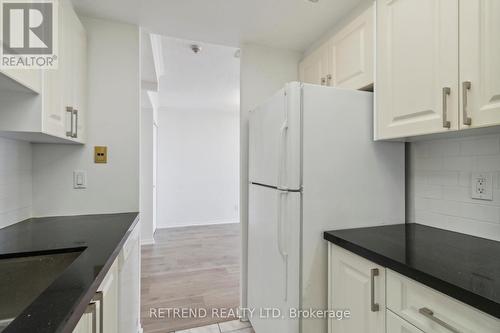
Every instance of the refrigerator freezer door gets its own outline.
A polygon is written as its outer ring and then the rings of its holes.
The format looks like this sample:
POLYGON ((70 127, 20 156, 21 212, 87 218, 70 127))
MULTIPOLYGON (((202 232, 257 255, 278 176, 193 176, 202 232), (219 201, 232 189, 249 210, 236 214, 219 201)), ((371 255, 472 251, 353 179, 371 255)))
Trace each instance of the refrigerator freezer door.
POLYGON ((250 118, 249 151, 249 172, 250 182, 286 189, 299 190, 301 183, 300 175, 301 171, 301 84, 297 82, 293 82, 286 85, 285 89, 281 90, 259 107, 251 112, 250 118))
POLYGON ((250 185, 249 199, 248 264, 248 307, 256 310, 249 318, 256 332, 263 333, 275 333, 279 332, 294 333, 299 333, 299 320, 290 318, 290 310, 299 308, 300 242, 300 210, 301 193, 281 191, 266 187, 255 185, 250 185), (272 308, 275 316, 279 310, 279 318, 273 318, 272 308))

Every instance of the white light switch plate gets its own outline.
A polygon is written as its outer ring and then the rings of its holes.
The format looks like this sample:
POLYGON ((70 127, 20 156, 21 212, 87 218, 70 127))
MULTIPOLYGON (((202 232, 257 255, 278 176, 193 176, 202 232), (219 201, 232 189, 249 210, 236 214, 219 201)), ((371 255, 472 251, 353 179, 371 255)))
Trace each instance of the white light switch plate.
POLYGON ((471 194, 473 199, 486 200, 493 201, 493 177, 491 173, 473 173, 471 180, 471 194))
POLYGON ((87 179, 86 172, 81 170, 75 170, 73 174, 73 185, 74 189, 85 189, 87 186, 87 179))

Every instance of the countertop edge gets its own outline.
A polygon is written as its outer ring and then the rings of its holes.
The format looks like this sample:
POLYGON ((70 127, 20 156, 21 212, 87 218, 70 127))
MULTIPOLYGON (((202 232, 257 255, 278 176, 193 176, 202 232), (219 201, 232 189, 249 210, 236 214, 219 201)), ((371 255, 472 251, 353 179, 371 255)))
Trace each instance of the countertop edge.
POLYGON ((460 287, 442 280, 419 270, 411 268, 406 265, 359 245, 333 235, 328 232, 324 232, 324 239, 342 248, 373 262, 379 265, 383 266, 420 283, 472 307, 500 320, 500 304, 464 289, 460 287))
POLYGON ((90 302, 94 296, 97 290, 107 274, 112 265, 118 256, 128 238, 137 225, 140 219, 140 213, 138 213, 131 225, 113 251, 107 260, 105 264, 85 294, 82 298, 80 302, 75 308, 68 319, 63 325, 62 330, 57 330, 56 332, 68 333, 72 333, 77 324, 84 313, 87 306, 90 302))

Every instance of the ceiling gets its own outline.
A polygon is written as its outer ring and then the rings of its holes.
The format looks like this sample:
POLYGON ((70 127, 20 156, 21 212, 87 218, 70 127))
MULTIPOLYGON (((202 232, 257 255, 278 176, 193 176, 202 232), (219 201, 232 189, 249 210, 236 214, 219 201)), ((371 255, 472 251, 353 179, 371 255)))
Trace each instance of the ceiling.
POLYGON ((326 31, 332 27, 345 15, 363 2, 369 2, 373 0, 320 0, 316 4, 306 0, 72 0, 79 13, 90 16, 116 20, 139 25, 154 33, 183 39, 194 40, 229 46, 238 47, 245 42, 250 42, 292 50, 303 51, 314 41, 323 35, 326 31))
POLYGON ((214 111, 239 111, 239 81, 240 61, 235 55, 237 48, 216 45, 204 43, 198 43, 203 49, 196 55, 191 48, 191 42, 179 39, 163 37, 161 42, 162 46, 164 73, 159 80, 159 105, 163 108, 169 108, 182 109, 188 111, 192 109, 214 111))

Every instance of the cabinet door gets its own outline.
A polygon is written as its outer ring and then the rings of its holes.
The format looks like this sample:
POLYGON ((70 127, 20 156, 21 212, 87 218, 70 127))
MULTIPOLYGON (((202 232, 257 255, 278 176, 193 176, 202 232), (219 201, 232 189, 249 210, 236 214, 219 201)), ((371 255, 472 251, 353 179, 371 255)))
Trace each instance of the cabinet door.
POLYGON ((387 333, 422 333, 424 332, 420 330, 414 326, 407 322, 402 319, 390 311, 387 311, 387 333))
POLYGON ((102 301, 99 305, 99 332, 102 326, 102 333, 118 333, 118 264, 117 259, 110 269, 98 290, 99 293, 101 293, 102 301))
POLYGON ((65 111, 68 105, 67 82, 69 76, 68 71, 71 67, 71 55, 72 51, 71 42, 71 9, 66 1, 60 1, 58 10, 59 16, 59 24, 58 37, 59 51, 58 68, 44 71, 43 80, 44 78, 43 107, 43 131, 49 134, 67 138, 67 131, 69 131, 69 123, 70 115, 65 111))
POLYGON ((458 129, 458 101, 459 97, 458 76, 458 0, 377 0, 377 73, 375 90, 376 94, 376 112, 377 130, 375 135, 377 139, 400 138, 425 134, 444 132, 458 129))
POLYGON ((299 66, 300 81, 306 83, 321 85, 330 85, 332 76, 329 72, 329 47, 327 43, 316 50, 310 55, 303 60, 299 66))
POLYGON ((63 97, 61 93, 64 88, 64 71, 67 54, 67 50, 64 43, 65 38, 68 31, 66 10, 63 6, 63 2, 60 1, 58 11, 59 19, 58 40, 59 50, 58 69, 44 70, 43 79, 44 84, 43 99, 43 124, 42 128, 43 132, 60 137, 66 137, 66 122, 67 116, 65 110, 63 97))
POLYGON ((385 269, 373 263, 332 244, 329 244, 329 309, 348 309, 351 313, 351 318, 343 320, 329 319, 329 333, 351 333, 355 332, 372 333, 385 333, 385 313, 386 309, 385 294, 385 269))
POLYGON ((343 88, 354 89, 359 89, 364 88, 373 84, 374 77, 373 73, 374 57, 374 8, 372 7, 359 17, 354 20, 347 26, 334 36, 331 43, 331 56, 332 70, 335 74, 332 79, 332 85, 343 88))
POLYGON ((98 317, 97 312, 98 309, 95 303, 92 303, 87 306, 87 308, 76 326, 73 331, 73 333, 96 333, 98 329, 97 318, 98 317))
POLYGON ((500 0, 460 0, 460 80, 462 87, 461 91, 460 122, 462 128, 491 126, 500 124, 500 45, 498 41, 500 29, 500 0))
POLYGON ((84 141, 85 135, 85 118, 87 103, 86 105, 87 87, 87 35, 85 30, 81 23, 75 15, 73 25, 73 38, 72 42, 74 51, 72 57, 73 62, 72 67, 72 72, 73 72, 71 84, 73 90, 72 93, 72 105, 78 114, 74 116, 78 118, 75 119, 77 128, 77 141, 84 141))

